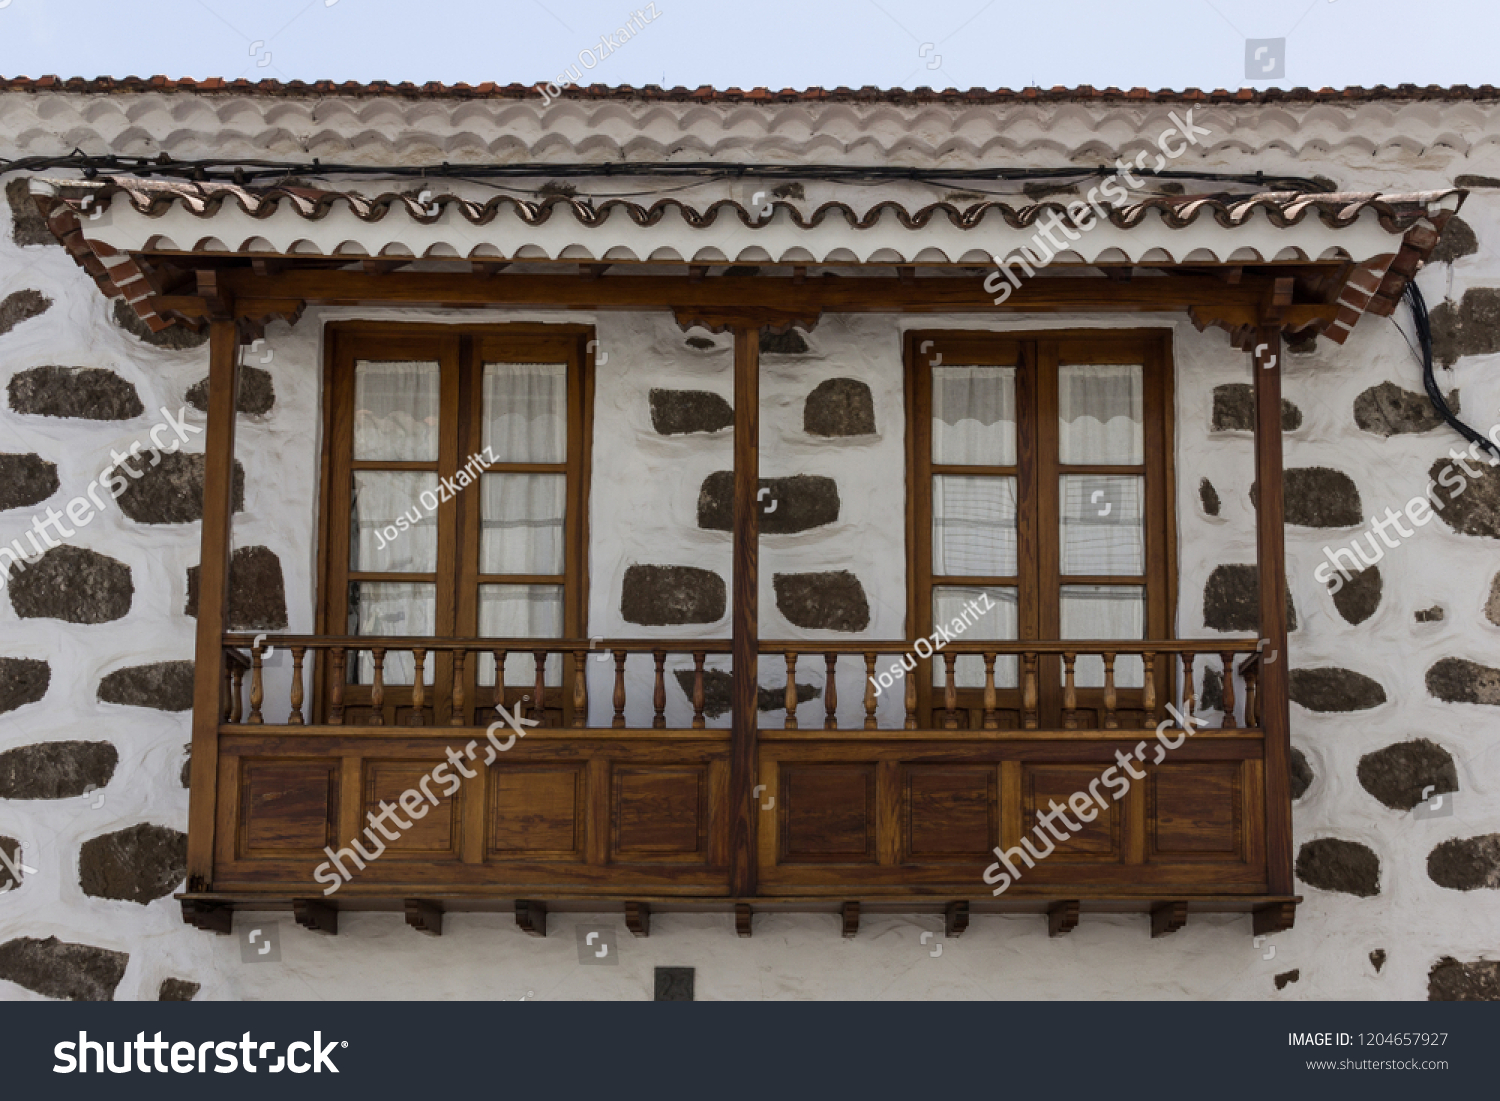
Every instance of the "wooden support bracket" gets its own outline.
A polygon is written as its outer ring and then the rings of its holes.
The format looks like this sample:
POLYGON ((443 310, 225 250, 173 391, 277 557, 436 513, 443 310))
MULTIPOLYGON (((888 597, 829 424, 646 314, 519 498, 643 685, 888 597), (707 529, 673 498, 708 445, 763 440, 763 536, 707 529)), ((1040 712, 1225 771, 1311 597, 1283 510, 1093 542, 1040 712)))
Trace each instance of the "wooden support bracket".
POLYGON ((1264 935, 1271 935, 1293 929, 1297 902, 1278 902, 1258 907, 1253 913, 1253 934, 1257 936, 1264 935))
POLYGON ((293 899, 294 918, 298 924, 312 931, 335 936, 338 930, 338 912, 335 906, 325 901, 316 899, 293 899))
POLYGON ((405 920, 408 925, 419 932, 432 936, 442 935, 443 911, 442 905, 436 902, 416 899, 405 899, 404 904, 405 920))
POLYGON ((1151 937, 1156 938, 1168 935, 1182 928, 1187 922, 1187 902, 1179 900, 1159 903, 1151 909, 1151 937))
POLYGON ((650 928, 650 908, 647 902, 626 901, 625 906, 625 919, 628 930, 635 936, 643 938, 649 936, 650 928))
POLYGON ((842 936, 846 939, 852 939, 858 935, 860 915, 860 905, 858 901, 847 901, 842 904, 841 910, 842 924, 842 936))
POLYGON ((184 922, 200 930, 226 936, 232 934, 233 908, 230 904, 190 899, 181 900, 182 914, 184 922))
POLYGON ((1064 900, 1052 904, 1048 910, 1048 928, 1050 937, 1060 937, 1072 931, 1077 926, 1080 916, 1080 904, 1078 900, 1064 900))
POLYGON ((970 914, 968 901, 964 900, 949 902, 945 908, 945 938, 956 938, 962 935, 968 927, 970 914))
POLYGON ((735 907, 735 923, 737 935, 743 938, 749 938, 752 934, 752 907, 747 903, 738 903, 735 907))
POLYGON ((546 937, 547 915, 546 903, 540 901, 517 899, 515 903, 516 921, 521 930, 529 935, 540 937, 546 937))

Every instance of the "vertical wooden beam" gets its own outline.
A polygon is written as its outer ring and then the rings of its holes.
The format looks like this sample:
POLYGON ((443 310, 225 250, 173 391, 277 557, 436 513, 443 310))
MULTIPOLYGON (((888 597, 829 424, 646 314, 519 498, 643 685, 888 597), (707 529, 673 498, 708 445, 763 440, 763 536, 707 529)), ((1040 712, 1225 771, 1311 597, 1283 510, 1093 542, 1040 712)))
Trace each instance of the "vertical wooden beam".
POLYGON ((207 890, 212 883, 218 741, 222 685, 222 637, 228 626, 229 564, 231 549, 238 354, 239 342, 235 321, 224 317, 210 323, 210 359, 203 502, 200 545, 199 595, 195 651, 195 676, 191 742, 190 801, 187 864, 188 890, 207 890))
POLYGON ((759 463, 758 459, 759 329, 753 326, 739 326, 734 329, 735 346, 734 463, 732 610, 732 715, 730 856, 732 893, 737 897, 750 897, 756 890, 755 844, 757 806, 753 792, 757 759, 758 603, 759 463))
POLYGON ((1293 892, 1293 850, 1290 782, 1290 730, 1284 520, 1283 449, 1281 422, 1282 345, 1279 327, 1263 325, 1258 331, 1251 359, 1254 378, 1256 483, 1258 487, 1257 548, 1260 635, 1264 643, 1261 655, 1259 688, 1261 724, 1264 734, 1268 889, 1271 894, 1285 895, 1293 892))

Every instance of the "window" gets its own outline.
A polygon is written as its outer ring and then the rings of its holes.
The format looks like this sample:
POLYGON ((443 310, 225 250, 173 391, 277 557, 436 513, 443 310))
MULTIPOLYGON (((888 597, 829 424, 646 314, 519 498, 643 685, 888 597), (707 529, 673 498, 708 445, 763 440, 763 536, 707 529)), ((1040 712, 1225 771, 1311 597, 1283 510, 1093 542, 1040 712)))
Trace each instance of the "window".
MULTIPOLYGON (((1170 466, 1171 398, 1169 346, 1163 333, 1100 331, 1001 335, 970 332, 913 333, 908 336, 911 581, 909 619, 918 635, 952 621, 971 600, 988 609, 962 640, 1168 639, 1172 624, 1174 558, 1170 466)), ((1105 678, 1100 656, 1079 656, 1075 670, 1084 727, 1095 726, 1105 678)), ((1046 656, 1039 663, 1041 726, 1060 726, 1062 662, 1046 656)), ((982 706, 983 658, 964 654, 955 664, 962 726, 969 710, 982 706)), ((1017 727, 1019 660, 1003 654, 994 663, 1003 727, 1017 727)), ((1144 680, 1140 657, 1121 655, 1114 666, 1122 707, 1144 680)), ((947 673, 942 661, 933 659, 918 680, 919 711, 928 715, 947 673)))
MULTIPOLYGON (((585 633, 585 541, 590 385, 584 349, 589 330, 574 326, 498 326, 485 328, 343 324, 330 327, 325 491, 323 497, 322 632, 370 637, 493 637, 505 655, 504 679, 512 703, 536 683, 534 655, 509 650, 502 640, 578 637, 585 633)), ((392 653, 383 663, 383 722, 402 725, 413 722, 415 663, 410 653, 392 653)), ((424 662, 423 722, 443 722, 452 715, 453 658, 429 653, 424 662)), ((374 658, 367 650, 346 663, 346 723, 368 719, 374 658)), ((475 707, 495 703, 496 657, 487 653, 463 673, 466 722, 475 707)), ((571 704, 561 689, 564 659, 554 654, 545 665, 546 707, 564 719, 571 704)))

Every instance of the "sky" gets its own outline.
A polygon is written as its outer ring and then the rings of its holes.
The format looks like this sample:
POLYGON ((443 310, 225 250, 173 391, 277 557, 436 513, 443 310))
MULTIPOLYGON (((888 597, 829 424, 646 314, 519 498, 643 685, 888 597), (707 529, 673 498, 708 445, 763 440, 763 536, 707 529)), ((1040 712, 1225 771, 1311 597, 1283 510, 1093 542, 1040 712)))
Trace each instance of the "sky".
POLYGON ((592 46, 594 67, 581 83, 734 87, 1010 87, 1073 85, 1163 88, 1332 87, 1414 84, 1500 84, 1500 3, 1495 0, 1280 0, 1059 0, 1024 4, 1003 0, 662 0, 653 5, 631 0, 239 0, 0 0, 0 76, 142 76, 524 83, 553 80, 592 46), (637 10, 656 18, 636 21, 641 30, 599 59, 600 37, 614 32, 637 10))

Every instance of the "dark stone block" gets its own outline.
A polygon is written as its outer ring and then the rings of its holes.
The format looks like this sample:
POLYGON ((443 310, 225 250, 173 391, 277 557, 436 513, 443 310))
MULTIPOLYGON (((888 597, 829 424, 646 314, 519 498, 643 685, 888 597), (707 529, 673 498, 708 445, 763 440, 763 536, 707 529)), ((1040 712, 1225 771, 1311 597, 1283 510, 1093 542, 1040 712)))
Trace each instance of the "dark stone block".
POLYGON ((0 301, 0 336, 7 335, 17 324, 46 312, 53 305, 52 301, 40 292, 33 289, 24 289, 12 293, 0 301))
POLYGON ((654 985, 654 1001, 695 1001, 695 969, 691 967, 667 967, 659 966, 655 968, 654 985))
POLYGON ((131 611, 134 589, 130 567, 110 557, 85 548, 63 545, 46 552, 23 571, 13 573, 9 588, 12 605, 20 618, 51 618, 79 624, 98 624, 121 619, 131 611))
POLYGON ((696 350, 705 350, 714 349, 718 347, 717 343, 713 340, 705 337, 690 337, 685 340, 686 345, 696 350))
POLYGON ((772 333, 762 327, 759 337, 759 350, 762 355, 792 355, 805 354, 809 349, 803 335, 794 328, 782 333, 772 333))
POLYGON ((805 399, 803 415, 803 428, 807 434, 824 437, 848 437, 872 435, 877 432, 874 401, 870 387, 860 380, 845 378, 833 378, 820 383, 805 399))
POLYGON ((210 337, 206 324, 199 332, 178 323, 155 333, 123 299, 116 299, 113 308, 113 320, 121 328, 143 342, 155 347, 176 351, 196 349, 206 343, 210 337))
POLYGON ((1445 619, 1445 609, 1440 605, 1435 605, 1429 608, 1417 610, 1414 614, 1415 621, 1419 623, 1440 622, 1445 619))
MULTIPOLYGON (((273 380, 270 372, 251 365, 242 365, 238 372, 238 390, 236 406, 239 414, 258 415, 268 414, 275 404, 275 392, 273 380)), ((201 412, 208 413, 208 379, 205 377, 189 389, 185 396, 186 403, 201 412)))
POLYGON ((1310 710, 1317 712, 1353 712, 1375 707, 1386 702, 1386 692, 1378 682, 1364 675, 1345 668, 1333 667, 1291 669, 1290 676, 1290 696, 1293 701, 1310 710))
POLYGON ((1199 488, 1200 500, 1205 514, 1216 517, 1220 515, 1221 505, 1220 497, 1211 482, 1206 477, 1201 479, 1199 488))
MULTIPOLYGON (((143 466, 139 480, 132 480, 118 467, 115 474, 130 483, 118 500, 124 515, 137 522, 151 524, 188 523, 202 519, 205 462, 203 455, 161 451, 159 464, 152 466, 149 459, 137 459, 134 464, 138 470, 143 466)), ((244 511, 244 472, 237 460, 234 465, 232 507, 235 512, 244 511)))
POLYGON ((1427 671, 1425 681, 1428 692, 1435 698, 1449 702, 1500 706, 1500 670, 1464 659, 1450 657, 1439 660, 1427 671))
POLYGON ((199 983, 177 978, 167 978, 160 984, 158 1001, 192 1001, 201 988, 199 983))
POLYGON ((778 609, 787 620, 799 628, 854 632, 864 631, 869 625, 870 613, 864 589, 856 576, 848 571, 828 571, 824 572, 773 575, 773 584, 778 609))
MULTIPOLYGON (((730 711, 732 704, 732 674, 724 671, 704 670, 704 713, 706 718, 717 718, 730 711)), ((785 710, 785 685, 778 687, 758 687, 757 706, 759 711, 765 712, 785 710)), ((674 675, 686 698, 691 705, 695 672, 691 669, 674 670, 674 675)), ((821 697, 821 689, 811 685, 798 683, 796 688, 798 704, 821 697)))
POLYGON ((17 413, 64 418, 77 418, 100 421, 128 420, 142 414, 144 409, 134 385, 113 372, 102 368, 43 366, 19 372, 12 377, 8 386, 10 405, 17 413))
POLYGON ((1333 591, 1332 598, 1336 608, 1347 622, 1356 625, 1365 621, 1377 610, 1383 590, 1383 581, 1378 567, 1372 566, 1363 570, 1351 573, 1347 579, 1339 578, 1329 581, 1330 588, 1341 582, 1333 591))
POLYGON ((193 661, 169 661, 122 668, 102 677, 97 695, 101 702, 153 708, 171 712, 191 710, 193 700, 193 661))
POLYGON ((1452 890, 1500 889, 1500 834, 1490 834, 1469 838, 1455 838, 1443 841, 1430 852, 1427 863, 1429 878, 1438 885, 1452 890))
POLYGON ((0 854, 4 855, 5 860, 0 862, 0 891, 15 889, 19 887, 26 873, 20 870, 24 865, 21 855, 21 843, 16 839, 0 835, 0 854))
POLYGON ((1373 897, 1379 894, 1380 860, 1366 845, 1334 838, 1321 838, 1304 843, 1299 851, 1295 869, 1297 878, 1320 889, 1363 897, 1373 897))
MULTIPOLYGON (((1252 564, 1226 564, 1215 567, 1205 586, 1203 611, 1205 626, 1210 629, 1227 632, 1257 632, 1259 628, 1259 597, 1258 568, 1252 564)), ((1294 605, 1288 589, 1285 604, 1289 631, 1298 629, 1298 622, 1294 605)))
MULTIPOLYGON (((1213 397, 1212 430, 1217 431, 1253 431, 1255 423, 1254 408, 1254 392, 1251 384, 1233 383, 1216 386, 1213 397)), ((1283 432, 1296 430, 1303 422, 1302 411, 1293 403, 1283 397, 1281 419, 1283 432)))
POLYGON ((25 454, 0 454, 0 511, 35 505, 50 498, 60 487, 56 464, 45 460, 35 453, 25 454))
MULTIPOLYGON (((1359 393, 1353 404, 1354 419, 1360 429, 1385 437, 1429 431, 1445 423, 1427 395, 1406 390, 1390 382, 1384 382, 1359 393)), ((1460 410, 1459 393, 1455 390, 1446 397, 1447 404, 1456 413, 1460 410)))
POLYGON ((103 789, 111 781, 118 763, 118 751, 112 743, 100 741, 59 741, 38 743, 13 749, 0 754, 0 798, 19 800, 51 800, 75 798, 91 790, 103 789))
POLYGON ((181 786, 185 789, 189 789, 191 785, 191 743, 187 743, 184 747, 185 753, 185 758, 181 769, 180 778, 181 786))
POLYGON ((1298 801, 1307 791, 1316 777, 1305 755, 1301 750, 1294 746, 1291 750, 1290 761, 1290 785, 1292 798, 1298 801))
POLYGON ((1444 956, 1429 971, 1428 1001, 1500 1001, 1500 961, 1481 960, 1464 964, 1450 956, 1444 956))
POLYGON ((1202 687, 1199 697, 1199 710, 1214 711, 1222 711, 1224 707, 1223 694, 1223 678, 1221 670, 1211 665, 1205 668, 1203 678, 1202 687))
POLYGON ((1436 460, 1429 470, 1429 477, 1438 483, 1430 491, 1435 513, 1444 524, 1461 534, 1500 538, 1500 472, 1490 466, 1485 459, 1476 460, 1464 456, 1464 462, 1479 475, 1472 478, 1465 474, 1463 466, 1446 458, 1436 460), (1462 489, 1455 489, 1455 478, 1461 479, 1462 489), (1446 483, 1439 478, 1440 474, 1447 478, 1446 483))
MULTIPOLYGON (((266 546, 236 548, 231 555, 230 568, 229 629, 236 631, 283 630, 289 626, 283 573, 279 557, 266 546)), ((200 567, 193 566, 188 569, 185 615, 196 618, 198 612, 200 567)))
POLYGON ((81 846, 79 862, 81 888, 86 895, 128 901, 144 905, 171 894, 186 877, 186 834, 165 827, 143 823, 132 827, 90 839, 81 846))
MULTIPOLYGON (((760 532, 765 535, 797 533, 835 522, 838 518, 841 504, 837 484, 833 479, 821 476, 798 475, 793 477, 760 479, 759 488, 771 491, 761 499, 760 532)), ((733 527, 733 471, 718 471, 708 476, 701 487, 697 510, 698 527, 707 530, 731 531, 733 527)))
POLYGON ((1359 526, 1364 522, 1360 495, 1353 481, 1343 472, 1327 468, 1288 468, 1284 474, 1285 524, 1319 528, 1338 528, 1359 526))
POLYGON ((60 244, 48 227, 30 193, 30 174, 21 174, 6 181, 6 196, 12 214, 12 236, 15 243, 20 246, 45 245, 55 245, 60 244))
POLYGON ((23 936, 0 945, 0 977, 46 997, 80 1001, 112 1001, 117 987, 124 975, 129 958, 128 954, 81 944, 59 941, 55 936, 44 940, 23 936))
POLYGON ((697 623, 716 623, 726 615, 727 591, 724 580, 714 571, 686 566, 636 564, 628 567, 622 583, 621 615, 629 623, 650 626, 672 626, 697 623))
POLYGON ((50 668, 46 660, 8 657, 0 657, 0 713, 10 711, 30 703, 38 702, 44 697, 50 681, 50 668))
POLYGON ((1300 969, 1295 969, 1275 975, 1273 980, 1275 986, 1278 991, 1283 989, 1291 983, 1297 982, 1300 977, 1300 969))
POLYGON ((1445 366, 1452 366, 1460 356, 1492 353, 1500 350, 1500 288, 1473 288, 1466 291, 1458 305, 1448 300, 1440 303, 1430 311, 1434 360, 1445 366))
POLYGON ((648 394, 653 428, 661 435, 697 433, 713 433, 732 426, 734 421, 733 407, 721 396, 707 391, 658 389, 653 387, 648 394))
POLYGON ((1395 810, 1408 811, 1432 795, 1458 791, 1456 767, 1451 755, 1439 745, 1427 739, 1416 739, 1391 745, 1363 756, 1358 763, 1357 774, 1361 786, 1384 805, 1395 810), (1424 796, 1424 789, 1429 787, 1433 789, 1424 796))
POLYGON ((1457 215, 1450 217, 1444 227, 1442 236, 1430 255, 1428 263, 1451 263, 1462 257, 1475 254, 1478 250, 1477 236, 1471 226, 1457 215))
POLYGON ((1369 958, 1378 975, 1382 969, 1387 958, 1387 953, 1382 949, 1376 949, 1369 953, 1369 958))

